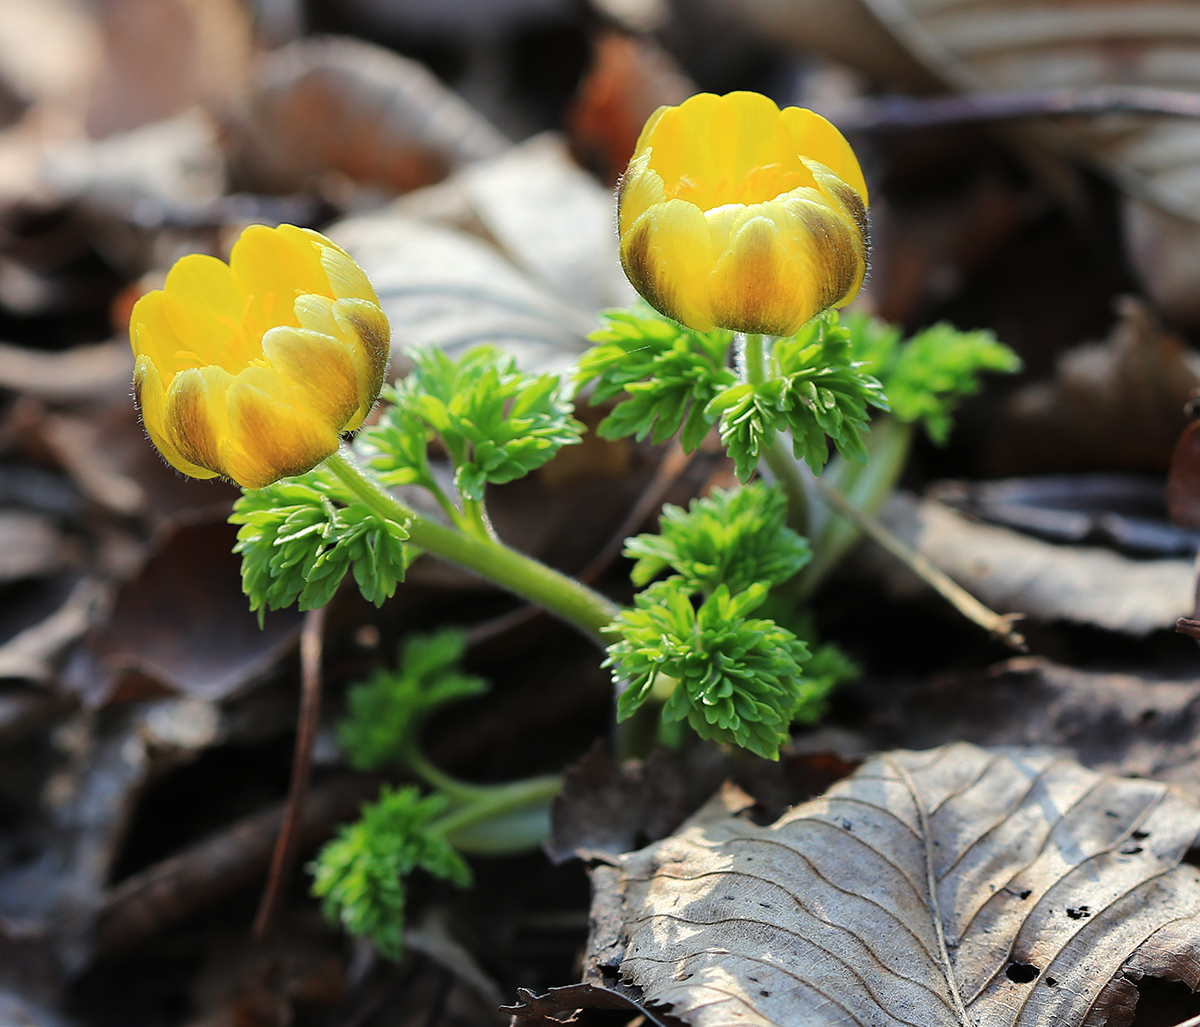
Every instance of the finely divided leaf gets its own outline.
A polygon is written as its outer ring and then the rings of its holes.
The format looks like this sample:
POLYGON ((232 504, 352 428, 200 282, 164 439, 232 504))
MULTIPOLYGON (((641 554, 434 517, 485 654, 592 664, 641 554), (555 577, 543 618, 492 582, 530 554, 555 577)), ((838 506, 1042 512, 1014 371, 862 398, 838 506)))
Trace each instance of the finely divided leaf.
POLYGON ((582 356, 576 378, 579 387, 595 382, 591 403, 595 404, 622 397, 611 414, 602 421, 597 432, 603 437, 613 439, 634 435, 640 440, 650 433, 653 443, 661 443, 681 431, 681 443, 687 453, 696 449, 717 419, 706 410, 713 398, 738 379, 725 364, 734 333, 719 329, 705 333, 689 329, 658 314, 643 303, 629 310, 608 310, 601 314, 605 326, 588 336, 596 344, 582 356))
POLYGON ((822 796, 761 827, 712 802, 674 836, 621 858, 616 894, 599 894, 597 903, 622 905, 621 976, 640 990, 645 1002, 697 1027, 732 1024, 888 1027, 1076 1027, 1130 1024, 1143 974, 1200 986, 1200 869, 1183 861, 1200 833, 1200 808, 1164 783, 1099 775, 1062 756, 1021 749, 985 750, 961 743, 925 752, 894 752, 877 757, 822 796))
POLYGON ((903 422, 922 422, 931 439, 938 444, 945 442, 952 427, 951 415, 961 398, 978 392, 982 386, 980 375, 986 372, 1011 373, 1019 370, 1021 363, 1017 355, 986 330, 961 331, 946 323, 939 323, 921 331, 902 344, 900 330, 880 321, 858 313, 846 319, 855 358, 863 362, 864 369, 882 380, 893 415, 903 422))

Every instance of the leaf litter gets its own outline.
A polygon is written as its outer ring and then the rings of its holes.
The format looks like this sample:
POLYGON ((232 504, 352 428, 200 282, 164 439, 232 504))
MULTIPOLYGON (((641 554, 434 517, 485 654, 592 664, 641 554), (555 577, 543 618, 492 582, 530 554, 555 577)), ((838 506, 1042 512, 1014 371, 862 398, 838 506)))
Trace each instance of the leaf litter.
MULTIPOLYGON (((693 1024, 791 1024, 1006 1025, 1056 1023, 1128 1025, 1138 1001, 1137 983, 1145 977, 1200 985, 1200 872, 1190 860, 1200 831, 1200 806, 1168 784, 1098 773, 1052 751, 953 744, 922 752, 896 751, 873 757, 851 776, 764 827, 739 814, 754 801, 729 785, 667 839, 618 857, 595 882, 590 986, 616 993, 656 1017, 693 1024)), ((516 1010, 519 1019, 548 1012, 554 997, 516 1010)))

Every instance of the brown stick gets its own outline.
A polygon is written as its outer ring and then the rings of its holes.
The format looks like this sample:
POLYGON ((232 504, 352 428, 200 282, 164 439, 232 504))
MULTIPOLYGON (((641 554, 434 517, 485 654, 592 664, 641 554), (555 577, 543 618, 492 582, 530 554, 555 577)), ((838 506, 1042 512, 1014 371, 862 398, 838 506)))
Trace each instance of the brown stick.
POLYGON ((324 626, 327 606, 306 613, 300 640, 301 680, 301 696, 290 786, 282 825, 275 846, 267 884, 253 927, 253 935, 258 942, 264 943, 269 940, 293 866, 298 845, 298 826, 302 821, 312 773, 312 752, 319 723, 322 682, 321 668, 324 626))
MULTIPOLYGON (((163 929, 198 912, 242 886, 248 885, 266 871, 285 816, 286 804, 281 802, 256 814, 247 816, 196 844, 121 881, 105 895, 96 923, 96 944, 102 953, 122 952, 156 935, 163 929)), ((334 825, 353 817, 362 803, 376 793, 380 784, 376 777, 346 774, 311 792, 298 831, 299 848, 314 844, 327 837, 334 825)))
POLYGON ((825 501, 840 514, 848 518, 876 544, 904 564, 941 595, 963 615, 1005 642, 1011 648, 1019 652, 1028 652, 1028 644, 1014 625, 1024 615, 1018 614, 1001 615, 991 610, 932 563, 927 557, 911 548, 898 538, 876 517, 856 507, 844 496, 818 476, 815 481, 825 501))

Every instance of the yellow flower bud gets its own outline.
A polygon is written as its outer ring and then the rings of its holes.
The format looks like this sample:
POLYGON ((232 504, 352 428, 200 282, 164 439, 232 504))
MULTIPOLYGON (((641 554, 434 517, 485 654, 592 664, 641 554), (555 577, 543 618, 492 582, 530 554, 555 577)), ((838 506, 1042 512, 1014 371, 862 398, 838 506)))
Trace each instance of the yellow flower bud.
POLYGON ((147 434, 170 464, 197 479, 224 476, 247 488, 260 488, 281 478, 305 472, 337 450, 340 433, 358 428, 379 395, 389 358, 390 327, 367 276, 342 249, 318 232, 283 224, 276 229, 251 225, 234 244, 229 265, 213 257, 195 254, 184 257, 169 271, 164 289, 143 295, 132 310, 130 332, 135 359, 134 392, 147 434))
POLYGON ((691 328, 706 331, 716 327, 751 333, 790 335, 822 311, 851 302, 862 284, 867 262, 867 190, 857 159, 843 136, 828 121, 812 111, 791 107, 781 110, 768 98, 749 91, 724 95, 698 94, 679 106, 659 108, 646 123, 619 189, 618 210, 621 261, 631 283, 654 308, 691 328))

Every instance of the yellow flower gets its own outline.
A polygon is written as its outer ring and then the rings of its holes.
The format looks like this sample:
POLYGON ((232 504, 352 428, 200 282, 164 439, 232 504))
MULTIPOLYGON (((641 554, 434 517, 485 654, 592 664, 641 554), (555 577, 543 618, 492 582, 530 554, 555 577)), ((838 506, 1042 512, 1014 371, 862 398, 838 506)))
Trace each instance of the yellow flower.
POLYGON ((848 303, 861 287, 867 260, 866 185, 850 145, 832 124, 812 111, 793 107, 780 110, 770 99, 749 91, 724 95, 698 94, 676 107, 660 107, 646 123, 618 193, 621 262, 631 282, 654 308, 689 327, 706 331, 716 326, 751 333, 790 335, 823 310, 848 303))
POLYGON ((358 428, 378 396, 388 363, 390 328, 367 276, 342 249, 318 232, 283 224, 277 228, 249 226, 234 245, 229 265, 209 255, 184 256, 169 272, 164 289, 143 295, 132 310, 130 332, 135 359, 134 392, 148 435, 170 464, 197 479, 222 475, 247 488, 260 488, 280 478, 306 472, 337 449, 339 433, 358 428))

